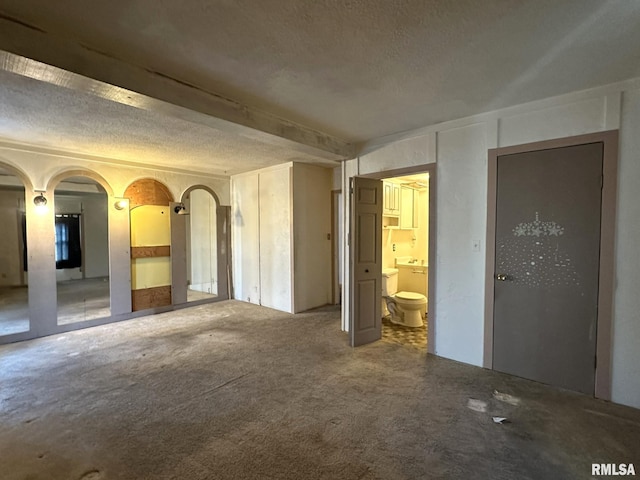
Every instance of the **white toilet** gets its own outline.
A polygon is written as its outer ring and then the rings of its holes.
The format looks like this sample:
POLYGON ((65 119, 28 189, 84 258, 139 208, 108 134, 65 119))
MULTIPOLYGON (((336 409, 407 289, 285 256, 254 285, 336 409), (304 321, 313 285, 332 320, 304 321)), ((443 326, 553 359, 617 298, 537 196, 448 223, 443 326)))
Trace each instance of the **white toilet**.
POLYGON ((386 268, 382 270, 382 308, 383 316, 391 315, 391 320, 395 323, 401 324, 410 327, 419 327, 423 326, 423 318, 426 313, 427 299, 424 295, 413 292, 397 292, 398 284, 398 269, 394 268, 386 268))

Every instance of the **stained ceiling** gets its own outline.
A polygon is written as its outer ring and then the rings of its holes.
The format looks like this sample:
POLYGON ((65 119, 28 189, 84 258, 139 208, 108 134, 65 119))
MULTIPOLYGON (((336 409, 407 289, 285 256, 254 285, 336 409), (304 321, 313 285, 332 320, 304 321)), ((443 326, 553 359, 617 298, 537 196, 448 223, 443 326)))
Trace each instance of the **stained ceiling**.
POLYGON ((84 75, 169 102, 240 126, 237 131, 216 124, 143 108, 63 85, 54 85, 6 71, 0 75, 0 139, 49 146, 129 161, 166 165, 224 175, 290 160, 329 163, 356 154, 358 145, 383 136, 499 108, 640 76, 640 2, 629 0, 414 0, 306 0, 288 1, 266 0, 112 0, 108 2, 25 0, 0 1, 0 49, 57 66, 84 75), (272 143, 270 136, 287 140, 272 143), (264 135, 246 134, 253 129, 264 135))

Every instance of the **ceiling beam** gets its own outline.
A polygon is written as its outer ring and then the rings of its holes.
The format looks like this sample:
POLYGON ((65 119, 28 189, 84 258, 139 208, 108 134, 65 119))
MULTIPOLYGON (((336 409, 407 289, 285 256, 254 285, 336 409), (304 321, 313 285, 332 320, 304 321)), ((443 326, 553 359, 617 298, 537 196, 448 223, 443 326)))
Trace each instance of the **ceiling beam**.
POLYGON ((0 59, 0 69, 75 90, 85 92, 127 105, 168 115, 269 144, 277 145, 332 161, 354 158, 356 149, 353 145, 335 137, 235 101, 226 97, 154 71, 125 62, 104 52, 100 52, 76 41, 53 34, 38 27, 0 13, 0 59))

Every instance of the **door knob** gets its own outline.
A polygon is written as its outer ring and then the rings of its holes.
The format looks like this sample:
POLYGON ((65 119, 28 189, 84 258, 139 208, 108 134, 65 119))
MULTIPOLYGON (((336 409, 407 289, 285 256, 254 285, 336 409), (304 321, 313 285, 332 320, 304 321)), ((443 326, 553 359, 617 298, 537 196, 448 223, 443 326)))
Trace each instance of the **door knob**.
POLYGON ((508 275, 506 274, 497 274, 496 277, 497 280, 500 281, 507 281, 508 279, 508 275))

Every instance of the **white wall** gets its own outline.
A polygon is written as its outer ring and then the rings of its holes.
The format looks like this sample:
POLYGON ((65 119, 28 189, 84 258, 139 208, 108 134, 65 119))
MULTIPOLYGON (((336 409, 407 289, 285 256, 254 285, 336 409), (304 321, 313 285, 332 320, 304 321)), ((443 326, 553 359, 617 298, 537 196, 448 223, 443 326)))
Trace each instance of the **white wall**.
POLYGON ((233 176, 231 180, 232 190, 232 210, 231 214, 233 271, 233 286, 234 298, 256 304, 260 304, 260 276, 259 219, 258 174, 233 176))
POLYGON ((292 273, 293 265, 292 242, 292 192, 291 165, 265 170, 259 173, 259 204, 260 226, 259 230, 260 266, 260 291, 261 305, 287 312, 293 312, 293 280, 292 273))
POLYGON ((437 207, 438 211, 436 277, 436 354, 475 365, 481 365, 483 349, 484 301, 484 282, 485 256, 479 252, 472 252, 471 239, 483 239, 486 235, 486 195, 487 161, 484 124, 475 124, 438 133, 438 163, 437 172, 438 190, 437 207))
POLYGON ((640 280, 640 191, 638 187, 640 183, 640 85, 638 88, 625 91, 623 95, 620 135, 620 151, 618 204, 616 238, 616 267, 613 334, 613 401, 640 408, 640 296, 637 291, 640 280))
POLYGON ((295 311, 299 312, 331 303, 331 239, 327 237, 331 230, 331 177, 332 171, 325 168, 303 164, 293 164, 293 198, 294 258, 295 311))
MULTIPOLYGON (((640 183, 640 78, 625 82, 557 97, 428 127, 412 132, 386 138, 367 146, 371 152, 345 164, 343 171, 343 184, 347 184, 349 176, 391 170, 413 165, 437 162, 437 229, 436 316, 435 351, 438 355, 480 366, 482 362, 483 350, 485 245, 486 227, 487 149, 620 128, 618 215, 616 234, 616 279, 613 330, 613 356, 612 401, 640 408, 640 297, 637 293, 637 286, 640 281, 640 257, 637 253, 637 246, 640 242, 640 228, 637 220, 640 215, 640 195, 636 186, 640 183), (481 238, 481 252, 472 252, 472 242, 481 238)), ((343 310, 348 310, 348 295, 343 310)))

